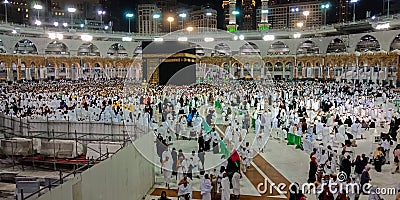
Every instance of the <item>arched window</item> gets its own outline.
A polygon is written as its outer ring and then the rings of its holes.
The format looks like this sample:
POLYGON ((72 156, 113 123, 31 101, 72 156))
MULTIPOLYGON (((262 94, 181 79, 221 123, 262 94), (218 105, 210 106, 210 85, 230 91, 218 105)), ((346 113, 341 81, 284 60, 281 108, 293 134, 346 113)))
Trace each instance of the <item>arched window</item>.
POLYGON ((100 52, 97 46, 92 43, 88 42, 90 43, 85 43, 81 45, 78 49, 78 53, 76 54, 79 56, 100 56, 100 52))
POLYGON ((214 49, 214 56, 227 56, 231 55, 232 52, 231 51, 230 47, 228 45, 224 43, 219 43, 221 44, 217 44, 214 49))
POLYGON ((128 53, 126 49, 119 43, 114 43, 116 44, 111 45, 107 52, 108 55, 110 56, 114 56, 127 57, 128 55, 128 53))
POLYGON ((400 35, 397 35, 393 40, 390 46, 390 51, 396 50, 400 50, 400 35))
POLYGON ((14 50, 14 54, 38 54, 37 49, 34 43, 27 39, 22 39, 24 40, 20 40, 15 46, 14 50))
POLYGON ((357 44, 355 51, 359 52, 376 51, 380 51, 380 45, 377 39, 374 37, 370 35, 364 35, 357 44))
POLYGON ((69 55, 68 47, 63 43, 58 41, 54 41, 48 44, 46 49, 45 50, 45 54, 52 55, 69 55))
POLYGON ((241 48, 240 46, 239 53, 241 55, 260 55, 260 50, 256 44, 252 43, 249 42, 249 43, 244 44, 241 48))
POLYGON ((280 41, 276 41, 278 42, 273 43, 268 50, 268 54, 273 55, 286 55, 290 53, 290 50, 288 46, 284 43, 280 41))
POLYGON ((342 53, 347 51, 346 48, 346 46, 342 40, 338 38, 336 38, 332 40, 328 46, 327 51, 327 53, 342 53))
POLYGON ((300 44, 297 50, 297 54, 318 54, 319 52, 319 48, 313 41, 309 40, 307 40, 300 44))

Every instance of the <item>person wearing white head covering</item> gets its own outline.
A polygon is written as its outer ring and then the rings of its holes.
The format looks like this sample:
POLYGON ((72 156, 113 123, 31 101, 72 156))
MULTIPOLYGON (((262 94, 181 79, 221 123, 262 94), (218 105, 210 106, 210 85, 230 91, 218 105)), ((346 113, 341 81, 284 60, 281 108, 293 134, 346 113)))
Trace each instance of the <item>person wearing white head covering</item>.
POLYGON ((258 135, 260 134, 261 125, 261 121, 260 116, 258 116, 255 122, 255 134, 258 135))
POLYGON ((370 190, 369 193, 369 195, 368 200, 382 200, 382 199, 379 194, 378 191, 378 186, 374 185, 373 185, 370 190))
POLYGON ((226 173, 225 174, 224 172, 223 177, 221 181, 221 186, 222 190, 221 195, 221 200, 230 200, 230 182, 228 177, 226 173))
POLYGON ((386 163, 389 164, 390 164, 389 156, 390 152, 390 139, 388 138, 384 139, 383 140, 381 146, 383 148, 385 156, 386 163))
POLYGON ((240 181, 241 175, 237 170, 233 175, 232 179, 233 191, 233 192, 235 199, 239 199, 240 197, 240 181))
POLYGON ((317 138, 318 140, 322 140, 323 138, 322 139, 323 135, 323 127, 324 127, 322 122, 319 121, 321 120, 317 120, 316 124, 315 122, 316 128, 316 132, 317 138))
POLYGON ((187 180, 186 181, 182 181, 184 182, 178 186, 178 199, 181 200, 191 199, 192 197, 192 193, 191 182, 187 180), (187 197, 189 198, 186 198, 187 197))
POLYGON ((202 200, 211 200, 211 192, 213 188, 213 186, 212 185, 208 174, 205 174, 201 184, 200 191, 201 189, 202 200))
POLYGON ((169 185, 171 181, 170 179, 172 174, 173 169, 173 160, 170 152, 169 155, 165 155, 165 157, 163 152, 163 156, 164 158, 162 163, 162 167, 164 176, 164 180, 166 184, 166 187, 170 188, 170 185, 169 185))

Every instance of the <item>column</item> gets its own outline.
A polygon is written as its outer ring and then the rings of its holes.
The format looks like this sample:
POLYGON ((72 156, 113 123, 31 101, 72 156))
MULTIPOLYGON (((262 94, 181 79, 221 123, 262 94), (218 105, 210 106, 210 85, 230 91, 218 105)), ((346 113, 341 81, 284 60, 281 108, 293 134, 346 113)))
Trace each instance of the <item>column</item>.
POLYGON ((140 72, 139 68, 136 67, 135 70, 136 77, 135 80, 139 81, 140 79, 140 72))
POLYGON ((55 80, 58 80, 59 78, 59 70, 58 66, 55 65, 54 68, 54 74, 55 80))
POLYGON ((39 80, 40 78, 39 70, 38 66, 34 66, 34 76, 35 80, 39 80))
POLYGON ((231 78, 232 77, 234 77, 234 72, 235 70, 233 65, 232 67, 232 62, 230 59, 229 64, 229 68, 231 78))
POLYGON ((6 66, 7 73, 7 81, 12 81, 12 75, 13 77, 12 73, 11 66, 7 66, 9 67, 6 66))
POLYGON ((325 73, 324 70, 323 66, 321 66, 319 67, 320 71, 318 78, 323 78, 325 73))
POLYGON ((30 67, 26 67, 25 72, 26 76, 26 80, 32 80, 31 71, 31 67, 29 66, 30 67))
POLYGON ((264 79, 265 77, 265 65, 261 66, 261 79, 264 79))
POLYGON ((21 67, 19 64, 17 67, 17 81, 20 81, 22 79, 21 74, 21 67))
POLYGON ((68 68, 71 68, 66 66, 66 65, 64 65, 65 69, 65 79, 70 79, 71 77, 70 73, 70 69, 68 68))
POLYGON ((252 78, 254 78, 254 68, 255 67, 251 66, 251 72, 250 73, 252 78))
POLYGON ((244 77, 244 68, 242 67, 239 69, 241 70, 240 73, 240 78, 244 77))
POLYGON ((45 69, 44 67, 40 65, 39 68, 39 78, 42 80, 46 78, 46 74, 45 69))

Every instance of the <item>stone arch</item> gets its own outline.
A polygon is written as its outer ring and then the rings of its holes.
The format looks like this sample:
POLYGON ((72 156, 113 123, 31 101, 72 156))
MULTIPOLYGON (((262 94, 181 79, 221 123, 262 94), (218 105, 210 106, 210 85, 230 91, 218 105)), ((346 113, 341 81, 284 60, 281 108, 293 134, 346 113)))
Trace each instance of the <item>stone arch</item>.
POLYGON ((195 52, 197 56, 205 56, 205 52, 204 48, 200 45, 197 44, 195 47, 195 52))
POLYGON ((294 64, 293 63, 289 61, 290 62, 286 62, 285 65, 287 67, 292 66, 293 68, 294 64))
POLYGON ((45 54, 50 55, 69 55, 69 51, 67 45, 65 43, 57 41, 52 41, 54 42, 49 43, 46 48, 45 50, 45 54))
POLYGON ((44 67, 45 67, 46 75, 45 79, 46 78, 51 79, 55 79, 56 75, 56 68, 58 68, 58 67, 57 63, 52 61, 48 61, 44 67))
POLYGON ((128 56, 128 52, 127 51, 123 45, 119 43, 115 43, 111 45, 108 50, 107 53, 109 56, 113 56, 126 57, 128 56))
POLYGON ((217 44, 214 48, 214 56, 228 56, 232 54, 231 48, 225 43, 221 43, 217 44))
POLYGON ((259 47, 255 44, 251 42, 247 42, 249 43, 246 43, 242 46, 239 48, 239 55, 261 55, 259 47))
POLYGON ((6 53, 6 48, 5 48, 2 40, 0 38, 0 53, 6 53))
POLYGON ((67 76, 67 68, 69 68, 68 63, 64 62, 61 62, 58 66, 58 75, 59 77, 62 76, 62 78, 66 78, 67 76))
POLYGON ((24 39, 17 42, 14 47, 14 54, 38 54, 38 52, 35 44, 31 41, 27 39, 24 39))
POLYGON ((221 66, 221 68, 225 70, 225 71, 229 71, 230 66, 229 65, 227 62, 223 62, 221 66))
POLYGON ((73 67, 80 68, 80 63, 76 62, 71 62, 70 65, 70 67, 73 67))
POLYGON ((38 67, 38 65, 34 62, 36 61, 31 61, 29 65, 29 66, 33 66, 38 67))
POLYGON ((124 67, 124 63, 121 61, 117 61, 116 63, 116 67, 124 67))
POLYGON ((277 61, 275 64, 275 66, 283 66, 283 63, 281 61, 277 61))
POLYGON ((57 63, 52 61, 48 61, 46 65, 46 67, 50 67, 49 66, 51 67, 58 68, 58 64, 57 63))
POLYGON ((259 62, 254 62, 252 66, 256 68, 258 68, 262 66, 259 62))
POLYGON ((347 51, 345 43, 340 38, 336 38, 332 40, 329 44, 327 48, 327 53, 343 53, 347 51))
POLYGON ((112 62, 106 62, 105 64, 104 62, 104 67, 105 67, 109 68, 114 66, 112 62))
POLYGON ((318 54, 319 52, 319 48, 314 42, 310 40, 307 40, 301 43, 300 44, 297 49, 297 54, 318 54))
POLYGON ((390 51, 399 50, 400 50, 400 34, 398 35, 393 39, 391 44, 390 47, 390 51))
POLYGON ((273 43, 268 50, 268 54, 273 55, 286 55, 290 53, 290 50, 288 46, 284 43, 280 41, 276 41, 278 42, 273 43))
POLYGON ((100 56, 100 52, 97 46, 90 42, 86 42, 88 43, 84 43, 78 48, 78 52, 77 55, 80 56, 100 56))
POLYGON ((292 76, 293 76, 294 70, 294 64, 290 61, 285 63, 285 67, 286 71, 290 71, 292 76))
POLYGON ((326 66, 331 67, 336 66, 335 63, 334 65, 332 61, 327 61, 325 64, 326 66))
POLYGON ((10 66, 10 70, 12 74, 11 73, 12 80, 17 80, 18 72, 18 70, 17 72, 18 68, 17 63, 19 62, 11 61, 10 66))
POLYGON ((361 37, 359 42, 357 44, 355 51, 360 52, 376 51, 380 51, 380 45, 378 40, 373 36, 369 35, 364 35, 366 36, 361 37))
POLYGON ((302 61, 298 61, 300 62, 297 62, 297 66, 302 66, 300 67, 304 66, 302 61))
POLYGON ((104 64, 103 66, 103 63, 99 62, 95 62, 93 66, 94 67, 98 67, 103 68, 104 64))
POLYGON ((337 62, 337 66, 344 66, 344 64, 343 60, 339 59, 337 62))
POLYGON ((283 71, 284 67, 283 63, 281 61, 277 61, 274 65, 274 69, 275 67, 274 71, 283 71))
POLYGON ((135 49, 133 55, 134 57, 142 55, 143 50, 141 45, 138 45, 135 49))

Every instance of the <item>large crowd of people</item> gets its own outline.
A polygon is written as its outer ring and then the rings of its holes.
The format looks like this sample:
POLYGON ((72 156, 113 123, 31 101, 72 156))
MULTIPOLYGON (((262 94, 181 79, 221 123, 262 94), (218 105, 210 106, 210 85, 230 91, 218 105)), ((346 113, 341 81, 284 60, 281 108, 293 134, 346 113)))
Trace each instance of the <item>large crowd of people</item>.
MULTIPOLYGON (((394 107, 389 105, 400 96, 392 88, 382 87, 376 84, 357 84, 314 82, 279 82, 243 81, 229 80, 185 86, 167 86, 134 84, 116 81, 88 81, 74 82, 66 81, 35 83, 18 83, 1 87, 0 92, 0 112, 6 115, 30 119, 109 122, 122 123, 134 123, 140 126, 147 126, 154 130, 156 151, 167 189, 171 186, 173 176, 177 186, 179 196, 187 199, 192 197, 191 181, 198 176, 202 179, 200 189, 204 199, 209 199, 219 192, 222 200, 229 199, 233 188, 233 198, 239 198, 240 192, 239 180, 246 171, 257 152, 263 152, 268 139, 273 138, 283 141, 289 133, 303 138, 301 149, 310 153, 310 165, 308 182, 321 187, 326 180, 337 181, 337 175, 343 171, 346 175, 344 183, 356 182, 362 185, 369 183, 370 162, 374 165, 375 170, 379 172, 383 164, 392 164, 392 173, 398 172, 400 152, 400 136, 398 132, 400 124, 400 117, 394 107), (374 134, 379 127, 387 133, 381 135, 381 143, 375 152, 356 155, 355 150, 358 141, 374 134), (205 169, 206 152, 222 155, 220 164, 210 169, 205 169), (186 140, 197 139, 197 146, 187 153, 180 149, 176 141, 186 140), (255 134, 255 141, 251 142, 246 137, 255 134)), ((320 199, 329 199, 343 196, 341 192, 334 194, 328 192, 316 197, 320 199)), ((343 195, 356 200, 358 193, 343 195)))

